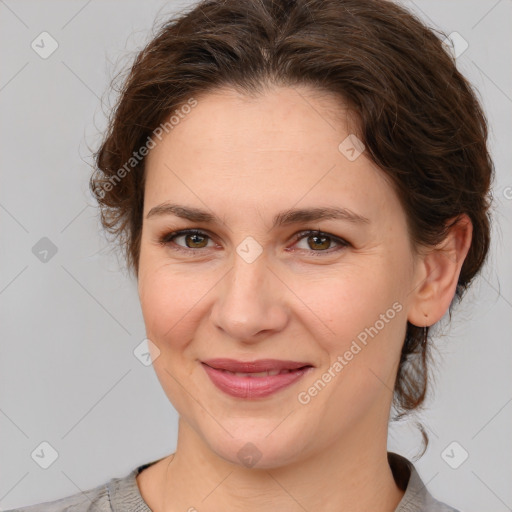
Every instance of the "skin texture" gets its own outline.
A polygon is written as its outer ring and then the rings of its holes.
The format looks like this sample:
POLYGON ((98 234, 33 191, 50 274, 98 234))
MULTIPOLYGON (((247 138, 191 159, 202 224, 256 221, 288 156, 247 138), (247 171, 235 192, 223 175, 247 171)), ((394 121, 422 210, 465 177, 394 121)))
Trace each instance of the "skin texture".
POLYGON ((460 269, 471 240, 471 222, 464 216, 441 246, 414 252, 408 232, 407 220, 396 194, 383 173, 363 154, 351 162, 337 147, 355 128, 339 101, 311 89, 279 87, 251 99, 226 88, 197 98, 198 104, 147 156, 144 215, 138 282, 138 289, 148 338, 153 342, 153 365, 164 391, 180 415, 177 452, 139 474, 138 483, 145 500, 155 512, 195 509, 200 511, 231 510, 258 511, 282 508, 290 512, 306 510, 394 511, 403 494, 395 483, 386 459, 387 431, 394 383, 407 320, 416 325, 431 325, 441 318, 452 301, 460 269), (266 358, 307 361, 316 368, 290 387, 263 399, 247 400, 230 397, 214 387, 199 361, 223 356, 245 361, 266 358), (397 303, 402 307, 307 405, 299 402, 298 394, 313 385, 350 347, 353 340, 397 303), (368 218, 368 224, 329 219, 270 229, 274 215, 286 208, 341 206, 368 218), (146 217, 150 209, 165 202, 201 208, 217 215, 224 223, 191 222, 171 215, 146 217), (248 264, 235 249, 250 235, 262 248, 260 257, 248 264), (181 235, 165 246, 158 243, 160 235, 187 228, 201 229, 209 238, 199 240, 181 235), (244 467, 237 454, 248 442, 256 446, 261 457, 255 467, 244 467), (297 241, 292 236, 304 230, 318 230, 333 236, 324 242, 307 235, 297 241), (348 247, 337 244, 336 237, 348 241, 348 247), (188 248, 189 256, 171 247, 188 248))

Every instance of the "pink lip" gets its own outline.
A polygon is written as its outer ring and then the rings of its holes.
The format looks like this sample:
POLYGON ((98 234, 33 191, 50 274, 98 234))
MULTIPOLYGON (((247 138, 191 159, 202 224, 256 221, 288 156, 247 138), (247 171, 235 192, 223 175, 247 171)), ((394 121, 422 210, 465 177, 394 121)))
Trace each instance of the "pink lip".
POLYGON ((289 386, 298 380, 312 369, 312 365, 306 362, 289 361, 269 359, 247 362, 243 362, 230 359, 213 359, 202 362, 203 367, 211 380, 220 390, 233 397, 250 399, 255 398, 263 398, 289 386), (228 372, 254 373, 281 370, 292 370, 273 376, 240 376, 228 372))

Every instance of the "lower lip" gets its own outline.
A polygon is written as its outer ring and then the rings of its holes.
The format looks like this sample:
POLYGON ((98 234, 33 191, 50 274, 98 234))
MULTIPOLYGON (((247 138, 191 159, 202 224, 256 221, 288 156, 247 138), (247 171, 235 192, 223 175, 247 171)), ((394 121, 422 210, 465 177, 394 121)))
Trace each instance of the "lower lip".
POLYGON ((300 379, 313 368, 309 367, 295 370, 291 372, 280 374, 273 376, 251 377, 243 377, 221 370, 216 369, 202 363, 203 367, 213 383, 219 389, 232 397, 248 399, 267 397, 291 385, 300 379))

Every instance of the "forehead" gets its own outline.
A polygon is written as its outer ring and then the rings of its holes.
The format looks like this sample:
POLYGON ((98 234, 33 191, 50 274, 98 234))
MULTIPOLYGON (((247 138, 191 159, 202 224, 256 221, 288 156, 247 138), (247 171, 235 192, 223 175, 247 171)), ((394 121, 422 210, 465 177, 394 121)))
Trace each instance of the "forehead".
POLYGON ((300 87, 274 87, 257 95, 247 96, 227 87, 195 97, 195 106, 189 109, 186 114, 174 117, 176 123, 166 138, 170 144, 180 145, 184 142, 195 149, 208 148, 251 153, 255 151, 311 151, 325 152, 330 145, 332 151, 337 151, 340 129, 352 132, 357 130, 354 116, 341 100, 324 92, 302 86, 300 87), (253 144, 257 139, 258 147, 253 144))
POLYGON ((349 160, 339 148, 356 129, 355 119, 340 101, 321 92, 303 88, 283 88, 271 89, 263 95, 249 97, 228 89, 197 97, 195 104, 149 153, 146 162, 145 215, 156 203, 186 197, 190 205, 218 207, 223 214, 228 207, 234 210, 263 207, 290 206, 299 201, 301 206, 344 203, 339 205, 359 212, 362 216, 368 216, 389 202, 396 199, 383 173, 363 153, 354 160, 349 160))

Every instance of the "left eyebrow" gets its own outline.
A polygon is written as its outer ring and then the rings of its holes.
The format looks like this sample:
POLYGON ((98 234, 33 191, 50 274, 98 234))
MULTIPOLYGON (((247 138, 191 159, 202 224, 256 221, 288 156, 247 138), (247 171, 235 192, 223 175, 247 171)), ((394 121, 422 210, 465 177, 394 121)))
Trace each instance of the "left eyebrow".
POLYGON ((286 210, 277 214, 274 218, 273 227, 283 226, 296 223, 303 223, 329 219, 350 221, 349 222, 357 224, 369 224, 371 220, 346 208, 336 207, 320 207, 318 208, 294 209, 286 210))
MULTIPOLYGON (((278 213, 273 220, 273 225, 272 229, 292 224, 309 222, 332 219, 337 220, 343 220, 357 224, 370 224, 369 219, 346 208, 336 207, 320 207, 316 208, 290 209, 278 213)), ((189 220, 193 222, 198 222, 224 224, 217 216, 206 211, 198 208, 174 204, 166 202, 156 206, 151 209, 146 216, 146 218, 161 216, 172 215, 189 220)))

